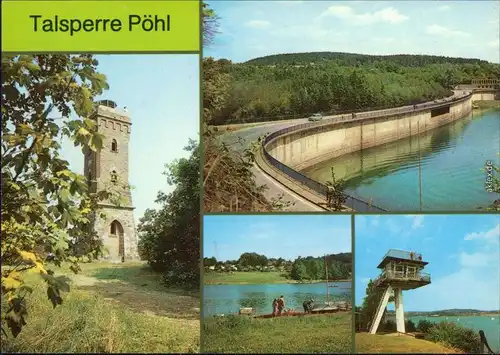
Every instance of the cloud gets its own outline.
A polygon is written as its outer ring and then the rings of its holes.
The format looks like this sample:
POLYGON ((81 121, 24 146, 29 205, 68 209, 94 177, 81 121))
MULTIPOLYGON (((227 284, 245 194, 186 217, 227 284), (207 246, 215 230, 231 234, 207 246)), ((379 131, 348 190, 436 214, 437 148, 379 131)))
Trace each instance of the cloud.
POLYGON ((488 47, 497 48, 500 46, 500 42, 497 38, 497 40, 494 40, 487 43, 487 45, 488 47))
POLYGON ((465 268, 468 267, 472 267, 472 268, 489 266, 494 265, 495 262, 498 263, 498 253, 484 253, 478 252, 469 254, 464 252, 462 252, 459 257, 459 261, 461 266, 465 268))
POLYGON ((411 228, 414 229, 420 228, 423 227, 424 216, 422 215, 408 215, 404 217, 411 218, 412 220, 412 224, 411 228))
POLYGON ((435 25, 431 25, 426 28, 426 32, 427 34, 440 36, 448 38, 453 37, 470 37, 470 34, 462 31, 454 30, 439 25, 433 24, 435 25))
POLYGON ((390 7, 370 13, 357 13, 352 7, 343 5, 332 5, 320 15, 319 18, 334 17, 345 20, 349 20, 349 23, 356 25, 369 25, 377 23, 385 23, 396 24, 401 23, 407 20, 408 16, 403 15, 396 9, 390 7))
POLYGON ((400 225, 401 224, 396 223, 393 219, 388 219, 386 222, 387 227, 392 234, 396 234, 396 235, 400 234, 403 230, 400 225))
POLYGON ((277 28, 271 32, 272 35, 289 38, 299 42, 313 42, 338 43, 347 40, 348 36, 347 32, 339 32, 333 29, 328 29, 322 28, 318 23, 313 23, 306 25, 302 25, 288 26, 277 28))
POLYGON ((499 290, 498 265, 494 274, 490 273, 485 275, 470 268, 463 269, 457 272, 438 279, 434 279, 428 290, 430 295, 430 288, 432 288, 432 304, 441 305, 445 304, 447 309, 458 308, 478 308, 484 310, 492 310, 499 309, 499 290))
POLYGON ((498 243, 500 239, 500 223, 499 223, 491 229, 485 232, 474 232, 466 234, 465 238, 463 239, 469 241, 472 240, 481 240, 494 242, 498 243))
POLYGON ((271 24, 269 21, 263 20, 251 20, 247 22, 246 21, 245 26, 253 28, 260 29, 268 28, 271 24))
POLYGON ((438 9, 440 11, 446 11, 450 9, 450 6, 446 5, 441 5, 443 6, 439 6, 438 9))

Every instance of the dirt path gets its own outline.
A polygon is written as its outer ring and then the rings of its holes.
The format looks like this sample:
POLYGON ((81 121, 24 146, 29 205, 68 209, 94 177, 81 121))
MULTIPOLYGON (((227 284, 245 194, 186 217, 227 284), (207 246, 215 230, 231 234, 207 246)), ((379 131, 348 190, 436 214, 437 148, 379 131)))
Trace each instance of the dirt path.
POLYGON ((73 284, 79 289, 96 292, 102 295, 106 300, 119 304, 137 312, 152 315, 165 316, 171 318, 189 319, 199 321, 200 299, 198 293, 168 288, 162 285, 159 275, 142 263, 131 263, 117 264, 99 263, 97 264, 86 264, 82 265, 83 272, 79 274, 70 276, 73 284))

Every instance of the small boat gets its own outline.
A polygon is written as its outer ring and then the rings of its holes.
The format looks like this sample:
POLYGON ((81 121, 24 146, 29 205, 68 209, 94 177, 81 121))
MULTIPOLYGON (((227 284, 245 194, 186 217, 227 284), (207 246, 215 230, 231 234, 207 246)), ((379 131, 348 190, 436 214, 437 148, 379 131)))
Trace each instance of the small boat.
POLYGON ((481 108, 477 105, 472 105, 472 108, 474 109, 478 109, 481 108))

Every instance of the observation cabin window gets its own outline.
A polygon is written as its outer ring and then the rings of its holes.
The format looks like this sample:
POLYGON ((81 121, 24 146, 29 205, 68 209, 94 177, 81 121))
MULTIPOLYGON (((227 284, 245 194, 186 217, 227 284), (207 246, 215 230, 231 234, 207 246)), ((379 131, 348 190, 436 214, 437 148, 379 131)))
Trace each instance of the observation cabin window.
POLYGON ((113 138, 111 145, 111 151, 113 152, 117 152, 118 150, 117 145, 117 141, 114 139, 113 138))

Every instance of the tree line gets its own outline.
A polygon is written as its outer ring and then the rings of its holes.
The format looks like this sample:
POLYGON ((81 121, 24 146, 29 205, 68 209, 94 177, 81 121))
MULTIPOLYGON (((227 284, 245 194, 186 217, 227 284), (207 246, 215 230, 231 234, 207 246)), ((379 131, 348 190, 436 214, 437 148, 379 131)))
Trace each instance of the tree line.
POLYGON ((175 187, 171 193, 158 192, 156 203, 162 204, 159 210, 147 209, 137 228, 140 237, 138 248, 141 259, 146 260, 153 269, 163 273, 163 278, 166 284, 178 286, 198 288, 199 284, 199 270, 200 254, 199 250, 200 236, 200 220, 199 149, 198 143, 191 140, 185 148, 191 155, 187 158, 179 159, 167 165, 165 173, 167 182, 175 187))
POLYGON ((352 260, 351 253, 343 253, 339 254, 332 254, 325 257, 311 257, 311 256, 303 258, 299 257, 294 261, 290 275, 292 279, 301 281, 312 280, 324 280, 325 278, 326 272, 328 272, 328 280, 341 280, 350 278, 352 270, 352 260))
POLYGON ((264 255, 252 252, 253 253, 242 253, 238 260, 219 261, 214 257, 204 257, 204 265, 205 269, 213 269, 217 271, 241 271, 245 272, 250 271, 260 271, 264 272, 275 271, 280 271, 287 277, 294 280, 301 281, 324 280, 326 269, 328 269, 328 280, 338 280, 350 278, 352 270, 352 253, 347 253, 331 254, 324 257, 315 257, 311 256, 305 257, 298 257, 292 261, 281 258, 269 258, 264 255), (327 267, 325 268, 325 259, 327 267))
POLYGON ((203 70, 212 80, 212 85, 204 95, 205 109, 209 121, 215 125, 251 122, 302 117, 318 112, 325 114, 390 107, 419 103, 444 97, 451 95, 451 89, 459 83, 466 83, 475 77, 492 78, 500 78, 500 65, 475 59, 452 58, 436 56, 411 55, 377 56, 343 53, 318 52, 283 54, 254 59, 244 63, 234 63, 226 59, 205 58, 203 62, 203 70))

